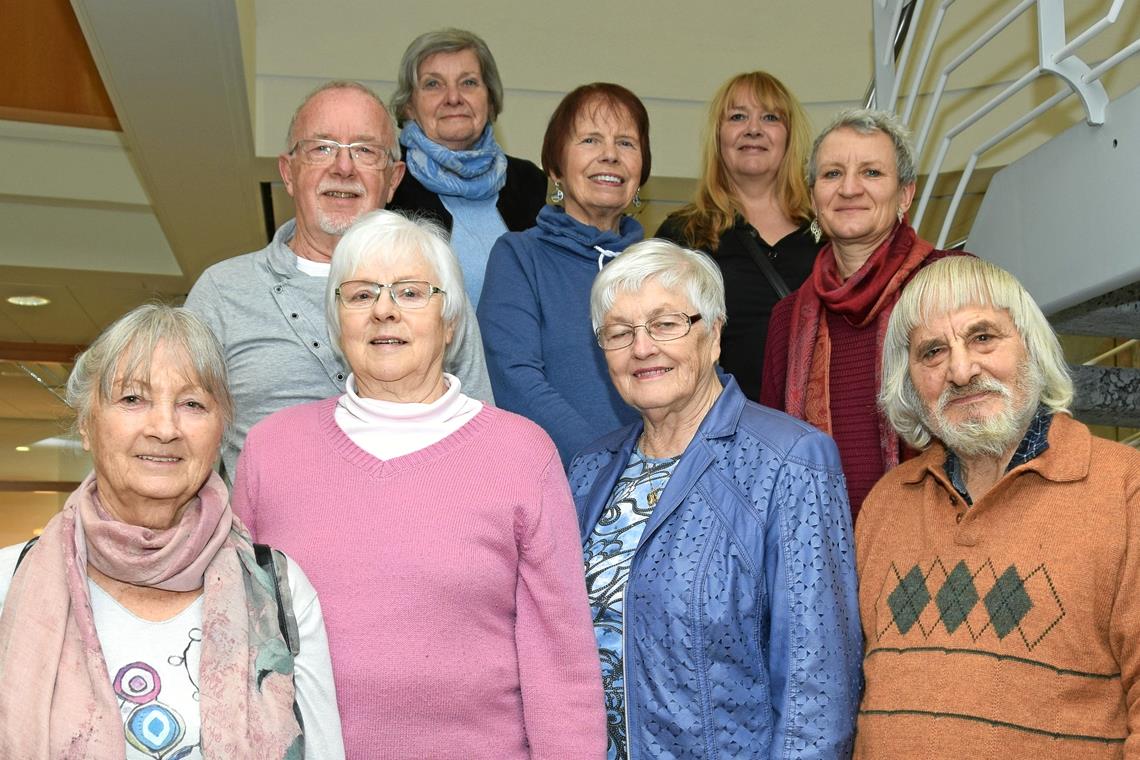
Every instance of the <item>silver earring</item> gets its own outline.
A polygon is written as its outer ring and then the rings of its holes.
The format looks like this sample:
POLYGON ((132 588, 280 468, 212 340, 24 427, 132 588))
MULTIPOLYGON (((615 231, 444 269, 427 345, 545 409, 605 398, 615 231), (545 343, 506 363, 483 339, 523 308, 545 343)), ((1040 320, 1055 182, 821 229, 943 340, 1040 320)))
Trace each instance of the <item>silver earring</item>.
POLYGON ((897 214, 898 221, 900 224, 904 221, 905 212, 901 205, 898 209, 897 214))
POLYGON ((554 186, 554 191, 551 193, 550 198, 551 202, 556 204, 562 202, 565 196, 559 181, 555 181, 554 186))
POLYGON ((643 203, 640 197, 640 186, 635 192, 635 194, 632 203, 635 208, 640 208, 643 204, 643 203))
POLYGON ((814 240, 814 242, 819 243, 822 237, 822 231, 817 218, 813 218, 809 226, 809 230, 814 240))

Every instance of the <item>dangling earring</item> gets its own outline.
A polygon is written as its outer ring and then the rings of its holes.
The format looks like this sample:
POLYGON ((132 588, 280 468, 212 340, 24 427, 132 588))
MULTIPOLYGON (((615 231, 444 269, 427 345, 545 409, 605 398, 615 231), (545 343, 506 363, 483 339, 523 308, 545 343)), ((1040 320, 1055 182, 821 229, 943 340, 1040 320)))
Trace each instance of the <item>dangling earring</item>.
POLYGON ((562 202, 565 196, 559 181, 555 181, 554 186, 554 191, 551 193, 550 198, 551 202, 556 204, 562 202))
POLYGON ((640 208, 643 204, 643 203, 640 197, 640 186, 635 192, 635 194, 632 203, 635 208, 640 208))
POLYGON ((901 205, 898 209, 897 214, 898 221, 900 224, 903 223, 905 212, 901 205))
POLYGON ((814 242, 819 243, 822 237, 822 231, 817 218, 813 218, 809 226, 809 230, 814 240, 814 242))

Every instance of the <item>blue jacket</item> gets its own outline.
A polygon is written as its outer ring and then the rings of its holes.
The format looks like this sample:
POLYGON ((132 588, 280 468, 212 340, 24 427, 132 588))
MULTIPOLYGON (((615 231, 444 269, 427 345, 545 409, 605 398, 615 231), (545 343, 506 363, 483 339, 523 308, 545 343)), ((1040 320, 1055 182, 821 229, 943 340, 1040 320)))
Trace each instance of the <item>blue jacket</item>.
MULTIPOLYGON (((639 760, 662 758, 849 758, 861 686, 862 650, 850 515, 837 449, 831 438, 805 423, 746 400, 732 376, 724 376, 725 387, 684 452, 648 522, 632 562, 625 598, 625 663, 630 759, 639 760)), ((576 457, 568 473, 584 543, 598 520, 643 428, 639 422, 600 439, 576 457)))
POLYGON ((604 357, 593 336, 589 312, 589 291, 602 263, 612 260, 594 246, 616 254, 643 238, 643 227, 630 217, 622 217, 618 233, 604 231, 577 221, 558 206, 546 206, 539 212, 535 228, 501 236, 491 250, 477 312, 496 405, 529 418, 544 428, 557 445, 564 467, 576 452, 600 435, 635 421, 639 415, 622 400, 610 381, 604 357))

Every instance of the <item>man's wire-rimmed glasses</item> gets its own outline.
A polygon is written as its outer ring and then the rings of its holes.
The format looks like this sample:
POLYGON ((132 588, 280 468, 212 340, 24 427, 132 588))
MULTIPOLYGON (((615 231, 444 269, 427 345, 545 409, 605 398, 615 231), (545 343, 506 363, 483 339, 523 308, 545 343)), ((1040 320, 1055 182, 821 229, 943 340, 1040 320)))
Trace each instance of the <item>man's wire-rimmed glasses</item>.
POLYGON ((312 165, 328 165, 333 163, 341 149, 346 149, 355 165, 382 170, 388 167, 391 161, 388 149, 379 143, 367 142, 359 142, 344 144, 334 140, 317 138, 306 138, 297 141, 289 153, 298 157, 302 162, 312 165))

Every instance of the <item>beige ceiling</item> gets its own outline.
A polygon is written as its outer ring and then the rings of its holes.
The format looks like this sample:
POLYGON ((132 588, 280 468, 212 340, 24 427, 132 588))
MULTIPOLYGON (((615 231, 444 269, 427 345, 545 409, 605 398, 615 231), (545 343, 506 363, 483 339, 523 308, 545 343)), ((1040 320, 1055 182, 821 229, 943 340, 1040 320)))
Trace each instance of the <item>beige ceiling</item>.
MULTIPOLYGON (((276 180, 275 160, 290 114, 305 93, 328 78, 360 78, 388 98, 400 56, 408 41, 421 31, 452 25, 475 30, 488 40, 508 91, 496 131, 508 152, 536 160, 546 119, 561 95, 580 83, 605 79, 627 85, 645 100, 651 116, 655 176, 646 192, 648 227, 685 199, 697 170, 697 148, 706 100, 722 79, 738 71, 766 68, 796 91, 817 125, 841 107, 861 103, 872 77, 871 0, 720 0, 713 2, 580 0, 574 3, 458 2, 377 3, 360 0, 203 0, 163 3, 146 0, 70 0, 121 127, 121 132, 0 120, 0 292, 0 342, 83 344, 115 317, 149 297, 183 295, 203 268, 217 260, 261 247, 266 238, 260 183, 276 180), (37 309, 7 305, 4 297, 35 293, 51 298, 52 305, 37 309)), ((14 445, 51 436, 65 408, 10 364, 0 364, 0 479, 64 480, 75 477, 74 454, 59 455, 42 474, 12 453, 14 445)), ((953 76, 948 87, 948 108, 936 122, 943 130, 1022 73, 1035 59, 1032 12, 953 76)), ((933 53, 942 66, 1014 2, 962 0, 954 5, 933 53)), ((988 174, 1082 118, 1074 102, 983 156, 981 181, 970 186, 978 197, 988 174)), ((1140 26, 1140 2, 1131 2, 1117 23, 1084 52, 1093 61, 1136 37, 1140 26)), ((1067 0, 1072 34, 1106 12, 1110 0, 1067 0)), ((1046 79, 993 118, 994 123, 1055 93, 1056 83, 1046 79)), ((1140 82, 1140 66, 1113 72, 1105 84, 1118 94, 1140 82)), ((965 141, 951 152, 950 170, 962 167, 965 141)), ((967 137, 976 142, 994 126, 985 122, 967 137)), ((921 90, 929 92, 936 70, 925 77, 921 90)))

